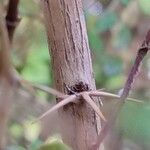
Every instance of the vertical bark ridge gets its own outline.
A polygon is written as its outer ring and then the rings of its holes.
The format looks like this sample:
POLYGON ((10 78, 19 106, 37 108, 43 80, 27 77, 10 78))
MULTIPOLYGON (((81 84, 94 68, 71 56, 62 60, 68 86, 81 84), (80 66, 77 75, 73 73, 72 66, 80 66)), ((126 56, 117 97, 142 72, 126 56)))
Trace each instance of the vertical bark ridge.
MULTIPOLYGON (((82 0, 42 0, 41 2, 45 16, 45 20, 47 32, 49 48, 51 53, 53 70, 54 72, 54 77, 56 89, 62 92, 67 92, 65 85, 69 86, 73 86, 78 83, 82 82, 88 85, 89 89, 95 89, 95 83, 93 75, 92 65, 89 47, 85 22, 82 7, 82 0)), ((83 102, 78 104, 70 104, 64 108, 59 111, 59 115, 61 119, 61 127, 62 137, 65 143, 71 146, 75 150, 90 150, 92 144, 96 141, 97 135, 97 122, 95 113, 90 106, 83 102)))

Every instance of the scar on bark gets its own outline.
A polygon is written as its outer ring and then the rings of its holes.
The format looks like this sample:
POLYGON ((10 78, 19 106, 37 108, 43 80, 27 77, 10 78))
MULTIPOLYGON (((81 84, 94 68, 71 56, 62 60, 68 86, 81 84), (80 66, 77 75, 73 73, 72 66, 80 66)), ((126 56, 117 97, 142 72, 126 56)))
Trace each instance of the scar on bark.
POLYGON ((76 94, 82 92, 91 90, 90 89, 88 85, 89 84, 84 83, 81 81, 79 82, 74 85, 70 86, 66 86, 67 91, 68 95, 76 94))
MULTIPOLYGON (((90 89, 88 84, 83 82, 84 81, 80 81, 78 82, 73 85, 69 86, 65 85, 66 88, 65 89, 68 95, 73 95, 73 94, 77 96, 78 96, 78 93, 86 91, 90 91, 92 89, 90 89)), ((79 98, 79 100, 75 103, 76 102, 71 102, 68 104, 64 106, 64 110, 67 110, 69 107, 77 105, 78 107, 82 106, 85 102, 83 99, 79 98)))

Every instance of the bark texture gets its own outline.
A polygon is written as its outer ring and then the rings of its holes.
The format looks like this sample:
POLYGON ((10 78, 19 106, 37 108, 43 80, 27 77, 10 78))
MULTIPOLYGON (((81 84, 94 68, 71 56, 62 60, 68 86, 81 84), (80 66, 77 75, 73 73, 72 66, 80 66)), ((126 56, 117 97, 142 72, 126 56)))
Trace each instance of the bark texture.
MULTIPOLYGON (((82 0, 42 0, 42 5, 44 12, 48 38, 48 41, 52 59, 52 63, 54 74, 55 83, 56 89, 67 94, 67 90, 66 86, 73 87, 71 88, 79 92, 80 91, 86 89, 86 90, 95 89, 95 83, 93 75, 92 68, 91 57, 89 48, 86 28, 85 21, 82 8, 82 0)), ((59 115, 61 119, 60 123, 63 141, 70 146, 75 150, 91 150, 91 146, 96 140, 98 132, 97 127, 97 121, 96 116, 93 110, 86 103, 82 101, 81 103, 75 104, 69 104, 59 111, 59 115)))

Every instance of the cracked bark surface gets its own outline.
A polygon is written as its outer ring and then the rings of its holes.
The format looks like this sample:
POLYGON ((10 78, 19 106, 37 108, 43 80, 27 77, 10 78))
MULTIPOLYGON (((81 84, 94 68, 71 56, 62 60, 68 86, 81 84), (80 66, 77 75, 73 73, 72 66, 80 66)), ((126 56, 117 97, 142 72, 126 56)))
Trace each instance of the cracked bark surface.
MULTIPOLYGON (((86 28, 85 21, 82 8, 82 0, 42 0, 41 2, 44 13, 48 39, 49 48, 51 53, 53 70, 56 89, 62 92, 67 93, 66 86, 72 87, 77 84, 81 82, 88 86, 88 89, 95 89, 95 83, 92 68, 91 58, 88 41, 86 28)), ((59 115, 61 120, 60 122, 62 137, 64 142, 73 148, 73 150, 89 150, 96 140, 98 132, 98 128, 100 128, 100 122, 97 118, 94 111, 86 103, 82 102, 82 103, 73 104, 69 104, 64 110, 64 108, 59 111, 59 115)), ((103 149, 103 145, 100 149, 101 150, 103 149)))

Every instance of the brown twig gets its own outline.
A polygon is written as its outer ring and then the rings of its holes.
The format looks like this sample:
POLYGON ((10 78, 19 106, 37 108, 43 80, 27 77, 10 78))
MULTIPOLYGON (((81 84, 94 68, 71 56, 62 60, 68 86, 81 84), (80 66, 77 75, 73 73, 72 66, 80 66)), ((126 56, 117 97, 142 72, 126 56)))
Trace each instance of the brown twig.
MULTIPOLYGON (((56 96, 58 98, 62 99, 62 100, 68 97, 70 95, 67 95, 53 88, 49 87, 45 85, 37 84, 31 82, 23 79, 14 68, 13 71, 13 75, 16 83, 21 86, 25 87, 30 93, 34 95, 35 94, 35 90, 33 89, 37 89, 52 95, 56 96)), ((112 99, 112 98, 116 100, 120 100, 120 96, 118 95, 113 94, 108 92, 102 91, 104 89, 99 89, 97 90, 86 92, 90 95, 88 96, 97 97, 102 97, 112 99)), ((128 102, 129 101, 140 103, 143 103, 143 101, 131 98, 127 98, 128 102)))
POLYGON ((59 109, 65 105, 66 105, 71 102, 74 102, 78 100, 82 97, 82 99, 84 99, 93 109, 105 122, 106 120, 104 116, 100 110, 94 102, 90 97, 88 93, 89 92, 81 92, 79 93, 77 94, 79 95, 73 94, 74 95, 69 95, 64 99, 63 99, 50 109, 46 112, 36 119, 37 120, 32 123, 34 123, 40 120, 48 115, 54 111, 58 110, 59 109))
POLYGON ((3 145, 4 141, 6 130, 7 125, 6 125, 9 118, 9 112, 12 100, 12 97, 15 89, 11 83, 10 80, 11 76, 10 63, 10 52, 9 54, 10 48, 10 44, 7 30, 5 22, 5 20, 3 17, 3 11, 1 5, 0 6, 0 93, 0 130, 0 149, 4 149, 5 145, 4 144, 3 145))
POLYGON ((18 8, 19 0, 9 0, 7 12, 6 19, 6 24, 8 32, 10 42, 12 41, 15 29, 16 29, 16 27, 20 21, 19 17, 18 16, 18 8))
POLYGON ((59 98, 63 99, 68 97, 68 95, 66 95, 52 88, 42 85, 35 84, 27 82, 33 87, 33 88, 44 91, 45 92, 53 95, 57 97, 58 98, 59 98))
POLYGON ((76 95, 72 95, 63 100, 58 103, 50 109, 43 114, 34 121, 33 120, 32 124, 42 119, 48 115, 49 114, 57 110, 67 104, 71 102, 73 102, 78 99, 76 95))
MULTIPOLYGON (((90 90, 89 95, 92 96, 96 97, 94 96, 98 97, 111 98, 112 100, 112 98, 116 100, 120 100, 120 96, 118 95, 113 94, 108 92, 100 91, 91 91, 90 90)), ((143 103, 143 101, 132 98, 127 98, 127 101, 138 102, 139 103, 143 103)))
MULTIPOLYGON (((52 112, 57 110, 67 104, 70 103, 70 98, 73 96, 67 95, 65 94, 60 92, 55 89, 42 85, 35 84, 25 80, 18 74, 16 70, 14 70, 13 73, 14 73, 14 77, 16 81, 19 85, 27 88, 27 90, 33 94, 35 94, 35 89, 41 90, 49 94, 51 94, 61 99, 61 102, 58 103, 42 115, 37 119, 33 122, 40 120, 52 112)), ((114 98, 119 100, 121 98, 117 95, 106 92, 98 90, 94 91, 82 92, 75 94, 74 93, 75 99, 71 101, 74 102, 79 98, 77 97, 83 97, 84 99, 93 109, 104 121, 106 121, 105 117, 103 115, 100 110, 96 105, 92 99, 89 97, 99 97, 114 98)), ((141 103, 141 101, 136 99, 128 98, 127 100, 135 102, 141 103)))
MULTIPOLYGON (((6 23, 5 21, 1 14, 1 34, 3 36, 1 41, 2 43, 2 47, 4 44, 5 48, 2 48, 2 50, 0 56, 1 63, 0 64, 0 72, 4 71, 5 76, 10 83, 12 84, 16 83, 17 79, 16 80, 13 71, 13 66, 11 65, 10 56, 10 42, 11 42, 13 37, 14 31, 18 22, 19 22, 18 15, 18 6, 19 0, 9 0, 8 8, 6 18, 6 23), (3 19, 3 23, 2 21, 3 19)), ((2 6, 1 8, 1 13, 2 15, 2 6)))
MULTIPOLYGON (((20 77, 20 76, 15 70, 14 76, 16 76, 15 79, 16 77, 16 82, 22 86, 25 86, 30 93, 35 94, 35 90, 34 92, 31 92, 35 89, 37 89, 52 95, 56 96, 57 98, 64 99, 68 97, 70 95, 67 95, 55 89, 44 85, 31 83, 32 82, 22 79, 22 77, 20 77)), ((103 89, 99 89, 97 90, 86 92, 90 95, 88 96, 97 97, 101 97, 108 98, 112 99, 112 98, 116 100, 120 100, 120 96, 115 94, 113 94, 109 92, 101 91, 103 89)), ((132 98, 127 98, 128 102, 129 101, 140 103, 143 103, 143 101, 132 98)))
POLYGON ((140 66, 144 58, 148 51, 149 49, 150 51, 150 30, 149 30, 143 43, 142 42, 142 46, 139 49, 133 66, 130 72, 124 87, 123 91, 121 95, 120 100, 117 104, 117 106, 116 106, 114 111, 110 114, 112 114, 110 117, 110 118, 106 124, 102 129, 97 139, 97 141, 95 145, 93 146, 92 150, 97 150, 102 142, 103 140, 106 136, 108 132, 112 127, 116 120, 118 115, 122 108, 123 104, 124 104, 126 99, 128 96, 134 81, 135 77, 137 74, 140 66))
MULTIPOLYGON (((62 100, 51 108, 46 112, 36 119, 37 120, 32 123, 34 123, 42 119, 48 115, 52 113, 52 112, 57 110, 71 102, 74 102, 78 100, 82 97, 93 109, 105 122, 106 120, 106 119, 100 110, 94 102, 90 97, 91 96, 101 97, 101 96, 103 97, 114 98, 119 100, 120 98, 120 97, 114 94, 109 93, 105 92, 95 91, 91 91, 87 92, 82 92, 77 94, 79 95, 73 94, 75 95, 63 95, 62 100)), ((42 87, 44 86, 38 86, 38 89, 42 90, 49 93, 50 94, 55 95, 55 93, 60 92, 58 91, 54 89, 53 88, 54 92, 54 93, 47 90, 45 91, 42 87)), ((130 98, 127 99, 127 100, 135 102, 142 103, 142 101, 130 98)), ((47 89, 49 89, 48 86, 47 89)), ((60 95, 59 98, 61 98, 60 95)))
POLYGON ((2 13, 3 11, 1 5, 0 8, 0 31, 1 39, 0 43, 1 42, 0 46, 1 44, 0 53, 0 75, 8 79, 10 79, 11 74, 10 71, 10 55, 9 50, 10 52, 10 47, 9 40, 6 27, 5 24, 4 17, 3 19, 2 13))

